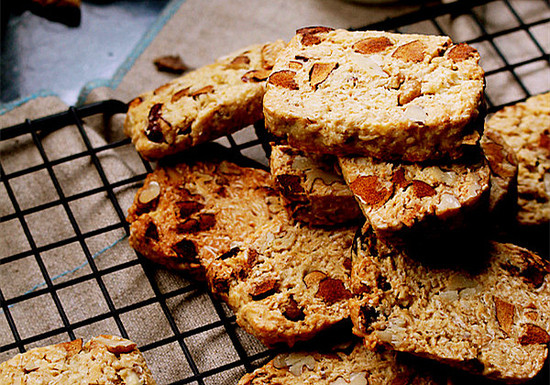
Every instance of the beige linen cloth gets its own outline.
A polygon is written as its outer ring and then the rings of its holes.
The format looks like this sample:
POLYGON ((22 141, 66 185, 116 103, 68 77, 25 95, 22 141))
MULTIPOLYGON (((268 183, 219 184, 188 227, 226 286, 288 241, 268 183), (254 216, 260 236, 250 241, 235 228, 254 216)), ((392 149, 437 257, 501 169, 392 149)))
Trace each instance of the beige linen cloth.
MULTIPOLYGON (((225 306, 213 301, 203 286, 187 280, 182 276, 140 260, 129 246, 117 206, 111 200, 91 155, 79 156, 69 162, 55 162, 59 159, 86 151, 87 147, 75 126, 69 126, 39 138, 45 154, 40 152, 29 134, 0 143, 2 169, 9 175, 31 167, 36 170, 9 179, 8 183, 16 198, 17 208, 13 205, 4 184, 0 184, 0 216, 10 218, 0 223, 0 291, 6 302, 27 292, 29 298, 8 306, 9 316, 0 308, 0 346, 14 345, 15 338, 8 322, 14 323, 19 339, 28 340, 25 349, 69 340, 71 336, 87 339, 98 334, 125 334, 140 346, 158 383, 167 384, 191 377, 194 371, 212 373, 204 378, 205 384, 235 384, 247 369, 241 360, 243 353, 249 356, 266 351, 265 347, 237 327, 226 329, 220 319, 230 317, 231 313, 225 306), (67 203, 63 204, 51 177, 52 172, 59 182, 59 188, 67 203), (197 368, 192 368, 183 351, 185 347, 197 368), (231 338, 238 340, 244 351, 237 351, 231 338), (49 338, 39 339, 32 337, 49 332, 49 338), (229 369, 216 373, 215 369, 227 364, 229 369), (164 313, 168 312, 175 321, 172 325, 164 313), (175 334, 184 334, 183 343, 179 342, 175 334), (49 168, 44 166, 45 158, 54 164, 49 168), (97 191, 93 195, 84 194, 91 190, 97 191), (24 231, 30 232, 31 243, 24 231), (54 291, 43 290, 53 285, 54 291)), ((88 94, 88 102, 113 98, 127 102, 142 92, 154 89, 176 76, 156 71, 153 60, 159 56, 179 54, 187 65, 194 68, 210 63, 216 58, 250 44, 291 38, 297 28, 310 25, 323 25, 335 27, 358 27, 412 10, 417 7, 369 6, 334 0, 210 0, 186 0, 159 32, 115 88, 101 87, 88 94)), ((124 216, 141 182, 125 183, 128 179, 146 172, 144 164, 130 144, 96 153, 97 159, 110 184, 121 183, 113 192, 124 216)), ((67 106, 55 97, 44 97, 33 100, 0 116, 0 128, 65 110, 67 106)), ((94 149, 123 137, 120 123, 125 116, 117 115, 107 123, 98 117, 85 120, 85 131, 94 149)), ((487 95, 496 105, 527 96, 507 76, 488 77, 487 95)), ((548 90, 548 68, 535 63, 530 68, 519 68, 530 95, 548 90)), ((457 20, 459 28, 446 31, 457 41, 468 39, 476 32, 476 24, 466 18, 457 20)), ((500 59, 489 44, 478 45, 487 71, 498 67, 500 59)), ((509 38, 510 51, 518 61, 529 54, 521 40, 509 38)), ((500 9, 483 9, 494 28, 510 20, 499 20, 500 9)), ((405 28, 403 32, 439 33, 430 23, 405 28)), ((19 352, 16 347, 0 353, 0 363, 19 352)), ((254 134, 251 129, 237 135, 240 142, 250 140, 254 134)), ((249 155, 266 164, 265 153, 252 150, 249 155)), ((536 15, 541 10, 533 7, 529 14, 536 15)), ((441 20, 447 26, 454 24, 447 18, 441 20)), ((541 2, 525 1, 527 5, 541 2)))

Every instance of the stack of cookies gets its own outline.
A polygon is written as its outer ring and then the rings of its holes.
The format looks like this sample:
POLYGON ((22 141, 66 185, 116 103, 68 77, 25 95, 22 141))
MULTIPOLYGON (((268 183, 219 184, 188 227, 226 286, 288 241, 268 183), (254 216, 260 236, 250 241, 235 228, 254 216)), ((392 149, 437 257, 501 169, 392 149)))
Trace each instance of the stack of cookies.
POLYGON ((504 238, 517 218, 531 218, 540 226, 548 226, 548 95, 536 107, 528 100, 525 113, 537 114, 538 126, 521 124, 520 140, 515 140, 509 110, 483 135, 485 82, 477 51, 466 44, 454 44, 448 37, 337 30, 323 27, 301 28, 287 45, 281 41, 245 48, 131 101, 124 129, 145 159, 163 159, 138 192, 127 217, 131 225, 130 244, 149 259, 208 281, 211 291, 233 308, 238 324, 269 347, 303 343, 351 318, 354 334, 361 339, 325 352, 287 353, 243 378, 241 384, 288 383, 364 384, 369 383, 446 383, 447 379, 438 377, 401 358, 413 355, 505 382, 523 382, 537 375, 547 358, 550 326, 550 263, 527 249, 493 239, 504 238), (262 120, 275 139, 271 146, 270 173, 223 154, 221 146, 190 148, 262 120), (536 185, 543 191, 535 200, 543 207, 531 216, 522 214, 536 185), (176 161, 165 157, 185 151, 176 161))

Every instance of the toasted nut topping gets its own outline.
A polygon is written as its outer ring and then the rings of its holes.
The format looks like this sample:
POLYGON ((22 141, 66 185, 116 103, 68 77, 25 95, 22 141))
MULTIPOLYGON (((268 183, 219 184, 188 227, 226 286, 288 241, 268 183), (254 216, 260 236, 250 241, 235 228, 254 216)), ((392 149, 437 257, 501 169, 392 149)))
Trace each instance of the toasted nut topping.
POLYGON ((189 93, 190 87, 186 87, 186 88, 180 90, 173 95, 171 99, 171 102, 174 103, 181 99, 182 97, 189 96, 189 93))
POLYGON ((302 68, 303 66, 303 64, 297 61, 290 61, 288 65, 290 69, 294 70, 298 70, 302 68))
POLYGON ((65 342, 55 345, 65 350, 66 352, 66 357, 69 358, 79 353, 82 349, 82 344, 83 342, 81 338, 75 340, 67 342, 65 342))
POLYGON ((210 93, 214 91, 214 86, 210 85, 205 86, 191 93, 190 96, 194 98, 202 94, 210 93))
POLYGON ((421 84, 418 80, 414 79, 410 79, 403 84, 401 88, 400 87, 401 92, 398 97, 398 101, 399 105, 403 105, 410 102, 416 98, 422 95, 421 84))
POLYGON ((334 69, 338 68, 338 63, 315 63, 312 67, 309 74, 309 80, 311 85, 316 89, 318 85, 325 81, 329 75, 334 69))
POLYGON ((183 219, 184 218, 186 218, 192 214, 201 210, 204 208, 204 205, 199 202, 195 201, 182 201, 184 202, 179 202, 176 204, 179 211, 179 217, 183 219))
POLYGON ((284 48, 285 44, 281 42, 282 43, 273 43, 267 44, 263 46, 261 51, 262 59, 262 67, 270 70, 274 66, 276 58, 277 58, 282 48, 284 48))
POLYGON ((493 299, 495 304, 496 316, 498 322, 501 328, 506 334, 510 335, 510 334, 514 319, 514 309, 515 309, 514 305, 507 302, 495 296, 493 299))
POLYGON ((158 143, 164 142, 164 135, 162 131, 162 125, 170 125, 161 117, 161 112, 163 104, 157 103, 151 107, 148 117, 148 125, 145 130, 145 134, 148 139, 153 142, 158 143))
POLYGON ((452 47, 449 51, 448 56, 451 59, 455 62, 466 60, 472 57, 478 56, 478 53, 476 49, 472 47, 465 43, 461 43, 452 47))
POLYGON ((436 194, 436 190, 433 187, 426 183, 422 181, 418 180, 412 180, 412 186, 414 194, 419 198, 425 198, 423 197, 433 196, 436 194))
POLYGON ((373 175, 367 176, 360 176, 353 181, 350 185, 350 188, 363 204, 371 206, 381 206, 393 195, 393 184, 391 184, 391 188, 385 188, 383 184, 379 182, 379 178, 373 175))
POLYGON ((315 359, 310 355, 302 353, 296 353, 292 352, 285 359, 286 366, 289 366, 289 371, 296 376, 300 376, 303 372, 303 367, 305 366, 311 370, 315 369, 315 359))
POLYGON ((318 34, 332 31, 332 28, 324 27, 307 27, 296 30, 296 34, 302 35, 301 43, 306 46, 319 44, 323 40, 318 34))
POLYGON ((288 319, 295 322, 297 321, 304 320, 305 316, 305 315, 302 309, 294 299, 293 297, 290 297, 288 302, 286 303, 285 308, 283 312, 283 315, 288 319))
POLYGON ((147 186, 147 187, 140 192, 138 199, 139 203, 146 204, 150 202, 159 196, 160 192, 160 185, 155 181, 151 181, 147 186))
POLYGON ((303 279, 305 284, 307 288, 310 288, 316 285, 322 280, 326 278, 326 274, 323 273, 319 271, 315 271, 308 273, 303 279))
POLYGON ((193 241, 187 239, 183 239, 174 245, 173 244, 172 248, 176 253, 179 258, 190 261, 194 260, 198 253, 195 245, 193 241))
POLYGON ((304 193, 304 189, 301 185, 301 179, 299 176, 295 175, 281 174, 283 175, 277 175, 275 179, 277 183, 280 187, 282 194, 286 196, 289 199, 297 199, 300 195, 304 193))
POLYGON ((239 69, 246 68, 248 67, 250 63, 250 59, 248 56, 244 55, 240 55, 236 57, 225 67, 232 69, 239 69))
POLYGON ((168 90, 171 86, 170 82, 160 86, 156 89, 153 92, 154 95, 157 95, 162 93, 166 90, 168 90))
POLYGON ((351 292, 346 288, 341 280, 328 277, 319 282, 319 288, 316 294, 317 297, 319 297, 329 304, 333 304, 337 302, 351 298, 352 296, 351 292))
POLYGON ((425 46, 421 41, 416 40, 411 42, 410 42, 400 46, 396 49, 392 55, 393 58, 404 60, 402 61, 420 62, 424 60, 425 54, 425 46))
POLYGON ((146 238, 151 239, 157 241, 159 240, 159 237, 158 230, 154 222, 151 220, 147 226, 146 230, 144 235, 145 235, 146 238))
POLYGON ((484 139, 481 143, 482 148, 490 168, 492 172, 503 178, 511 178, 515 176, 517 172, 517 166, 518 164, 515 152, 508 147, 501 136, 493 131, 485 132, 484 139))
POLYGON ((403 188, 407 187, 410 183, 406 178, 405 176, 405 172, 403 167, 400 167, 393 173, 392 178, 392 183, 398 188, 403 188))
POLYGON ((359 41, 355 43, 352 47, 353 51, 363 54, 371 54, 376 53, 382 51, 388 47, 392 46, 393 44, 389 38, 385 37, 373 37, 371 38, 367 38, 359 41))
POLYGON ((106 346, 109 352, 116 354, 128 353, 135 350, 137 345, 131 341, 127 340, 121 340, 108 338, 102 335, 101 336, 95 337, 92 341, 98 342, 106 346))
POLYGON ((528 323, 522 325, 522 334, 519 338, 519 342, 523 345, 534 344, 545 344, 550 342, 550 335, 542 328, 538 326, 533 324, 528 323))
POLYGON ((271 73, 271 70, 261 69, 259 70, 252 70, 245 73, 240 79, 244 82, 259 82, 263 81, 267 79, 271 73))
POLYGON ((350 375, 350 385, 367 385, 368 383, 366 376, 368 374, 365 372, 355 372, 350 375))
POLYGON ((264 277, 261 281, 257 282, 253 282, 252 286, 249 293, 252 296, 253 300, 260 300, 265 298, 271 295, 276 291, 278 284, 278 280, 273 277, 264 277))
POLYGON ((133 99, 129 102, 129 109, 131 109, 135 108, 144 101, 143 100, 141 97, 137 97, 133 99))
POLYGON ((420 123, 424 123, 427 119, 427 114, 422 107, 418 106, 414 104, 411 104, 406 108, 404 112, 407 117, 413 121, 420 123))
POLYGON ((271 74, 269 77, 268 83, 285 88, 293 90, 298 90, 298 85, 295 81, 294 78, 296 74, 295 71, 283 70, 271 74))
POLYGON ((296 30, 296 34, 313 34, 329 32, 334 30, 333 28, 322 26, 313 26, 309 27, 306 27, 300 28, 296 30))
POLYGON ((276 356, 273 361, 273 366, 278 369, 281 369, 286 367, 287 366, 286 361, 287 354, 280 354, 276 356))

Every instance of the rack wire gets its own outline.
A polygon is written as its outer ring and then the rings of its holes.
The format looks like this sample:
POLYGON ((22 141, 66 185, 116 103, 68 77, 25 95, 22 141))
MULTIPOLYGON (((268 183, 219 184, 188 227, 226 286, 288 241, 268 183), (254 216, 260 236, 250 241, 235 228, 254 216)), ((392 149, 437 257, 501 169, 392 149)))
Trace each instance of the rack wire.
MULTIPOLYGON (((119 193, 125 189, 136 190, 154 166, 140 158, 141 170, 116 181, 111 180, 104 154, 111 152, 129 154, 134 150, 128 138, 98 145, 91 138, 85 124, 87 118, 100 116, 104 119, 127 112, 127 105, 114 99, 82 107, 71 108, 64 112, 3 129, 0 134, 0 143, 19 140, 25 136, 38 153, 40 161, 23 169, 9 170, 9 159, 19 154, 4 154, 0 160, 0 195, 12 205, 8 211, 0 212, 3 236, 16 228, 28 243, 28 247, 18 248, 4 241, 0 256, 0 362, 31 347, 92 335, 100 330, 136 340, 155 375, 167 384, 233 384, 241 376, 263 363, 274 354, 240 329, 228 308, 210 295, 204 284, 191 281, 153 265, 142 257, 127 249, 129 227, 125 219, 126 212, 119 193), (58 169, 67 164, 85 160, 91 162, 99 177, 94 187, 67 193, 59 177, 58 169), (112 204, 114 219, 104 226, 92 229, 82 228, 75 204, 99 195, 112 204), (68 126, 77 131, 83 142, 83 150, 52 160, 42 142, 52 132, 68 126), (112 279, 130 269, 139 269, 145 279, 137 287, 147 286, 146 295, 124 302, 113 288, 112 279), (58 199, 35 204, 22 202, 18 180, 38 176, 55 190, 58 199), (69 220, 51 225, 64 227, 61 235, 52 241, 39 239, 33 225, 34 217, 52 210, 61 210, 69 220), (97 294, 101 309, 76 319, 66 304, 66 292, 88 299, 89 291, 97 294), (138 333, 130 321, 141 314, 154 314, 156 325, 163 325, 166 331, 161 338, 150 340, 138 333), (37 326, 21 325, 27 311, 34 306, 40 306, 59 321, 51 325, 37 326), (79 263, 63 264, 55 270, 51 263, 56 251, 76 246, 79 263), (28 276, 25 266, 36 266, 33 286, 23 293, 13 293, 11 282, 28 276), (194 306, 209 309, 213 315, 184 325, 181 320, 186 310, 194 306), (233 354, 227 357, 218 357, 212 339, 218 339, 233 346, 233 354), (118 248, 124 251, 121 259, 118 248)), ((425 5, 416 12, 355 29, 373 29, 412 33, 429 33, 450 35, 455 41, 465 41, 480 50, 487 80, 487 100, 490 113, 550 89, 550 5, 548 0, 461 0, 452 2, 425 5), (496 11, 503 19, 494 20, 487 17, 488 13, 496 11)), ((245 141, 242 133, 233 134, 219 141, 231 150, 266 163, 267 135, 260 127, 249 128, 255 139, 245 141)))

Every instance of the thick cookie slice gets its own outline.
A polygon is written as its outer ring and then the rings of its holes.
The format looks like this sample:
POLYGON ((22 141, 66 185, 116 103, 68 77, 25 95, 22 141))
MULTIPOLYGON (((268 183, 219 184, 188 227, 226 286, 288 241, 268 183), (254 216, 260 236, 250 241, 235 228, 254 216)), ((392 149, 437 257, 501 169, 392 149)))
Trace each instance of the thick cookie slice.
POLYGON ((188 73, 150 92, 141 95, 130 102, 124 126, 125 134, 131 138, 138 152, 146 159, 157 159, 180 152, 195 145, 229 134, 262 119, 262 100, 265 90, 265 83, 270 73, 276 56, 285 44, 282 40, 277 42, 251 46, 220 59, 215 63, 188 73))
POLYGON ((340 157, 339 161, 344 177, 369 223, 378 234, 389 236, 404 231, 420 229, 430 231, 441 228, 458 228, 463 226, 463 222, 467 216, 472 216, 480 212, 486 215, 489 196, 490 170, 483 155, 480 154, 447 164, 427 165, 419 163, 393 163, 369 157, 340 157))
POLYGON ((353 250, 352 289, 355 296, 350 302, 354 333, 365 338, 366 346, 384 345, 396 350, 434 359, 471 372, 507 382, 522 382, 534 377, 542 368, 547 358, 550 327, 550 263, 527 250, 511 244, 491 243, 485 248, 479 246, 459 262, 460 266, 451 267, 434 262, 413 260, 405 250, 376 237, 369 227, 356 237, 353 250))
POLYGON ((277 193, 272 187, 270 174, 265 171, 253 168, 239 166, 227 161, 191 161, 168 166, 160 166, 152 173, 147 176, 143 186, 137 192, 133 205, 129 208, 127 220, 130 224, 130 245, 146 257, 169 268, 188 272, 196 278, 204 278, 204 267, 212 260, 238 246, 258 227, 269 220, 276 212, 284 211, 277 193))
POLYGON ((245 247, 233 250, 225 256, 213 261, 207 268, 207 278, 213 293, 225 300, 235 313, 237 323, 269 347, 281 342, 293 346, 296 342, 310 339, 321 331, 349 317, 348 301, 351 296, 349 289, 349 277, 351 265, 350 250, 355 229, 347 228, 326 230, 321 228, 311 228, 299 223, 291 223, 286 215, 280 215, 253 234, 245 247))
POLYGON ((476 142, 483 127, 484 109, 484 72, 478 64, 480 57, 475 49, 465 44, 454 45, 449 37, 439 36, 396 34, 376 31, 353 32, 322 27, 298 29, 296 35, 278 57, 268 82, 264 102, 265 126, 276 136, 287 138, 290 145, 307 151, 329 153, 339 155, 365 155, 387 160, 423 161, 428 159, 457 158, 461 156, 465 146, 476 142))
POLYGON ((424 368, 405 362, 392 351, 384 351, 376 352, 368 350, 363 344, 354 342, 352 346, 343 345, 324 352, 295 352, 279 354, 271 361, 265 365, 246 375, 239 381, 238 385, 253 385, 276 384, 294 385, 303 384, 334 385, 369 385, 404 384, 410 385, 431 384, 448 384, 446 376, 429 374, 424 368))
POLYGON ((286 145, 271 145, 270 167, 275 185, 282 197, 289 214, 297 220, 315 225, 337 225, 356 220, 362 217, 361 211, 355 200, 354 196, 346 184, 340 172, 336 161, 333 157, 304 152, 286 145))
POLYGON ((488 134, 495 133, 500 134, 506 143, 515 151, 519 163, 518 180, 518 201, 519 209, 517 215, 517 220, 520 225, 529 226, 547 225, 550 221, 550 92, 532 97, 521 103, 507 107, 494 114, 486 123, 486 130, 488 134))
POLYGON ((101 335, 92 339, 83 346, 81 339, 49 346, 32 349, 0 364, 0 384, 57 384, 61 385, 84 384, 111 384, 132 385, 136 384, 151 385, 156 384, 142 354, 133 342, 116 336, 101 335))

